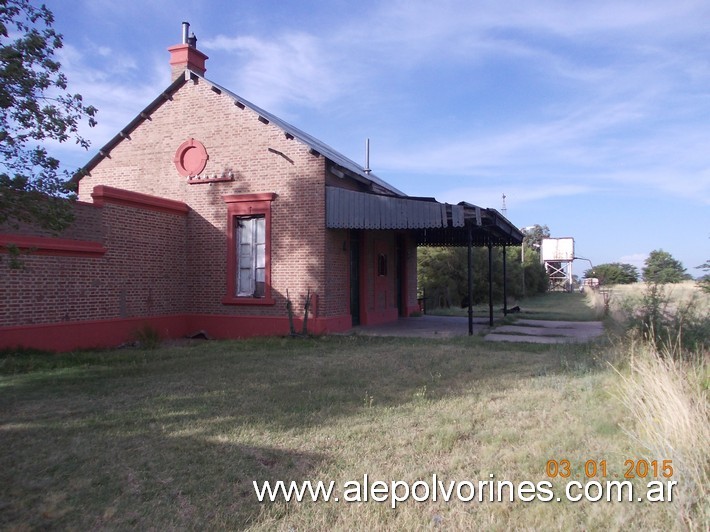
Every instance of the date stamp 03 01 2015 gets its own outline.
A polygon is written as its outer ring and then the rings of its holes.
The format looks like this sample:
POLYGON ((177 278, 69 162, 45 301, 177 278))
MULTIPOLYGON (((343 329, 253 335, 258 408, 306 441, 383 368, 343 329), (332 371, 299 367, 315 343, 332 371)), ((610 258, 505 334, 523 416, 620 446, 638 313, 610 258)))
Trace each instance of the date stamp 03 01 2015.
MULTIPOLYGON (((629 459, 624 461, 624 471, 623 478, 628 479, 653 477, 654 478, 664 477, 668 479, 672 478, 674 472, 672 462, 672 460, 655 460, 649 461, 644 459, 634 460, 629 459)), ((545 473, 549 478, 567 478, 571 476, 573 468, 571 462, 565 458, 561 460, 548 460, 546 464, 545 473)), ((608 476, 607 460, 587 460, 584 464, 584 474, 586 478, 604 477, 608 476)))

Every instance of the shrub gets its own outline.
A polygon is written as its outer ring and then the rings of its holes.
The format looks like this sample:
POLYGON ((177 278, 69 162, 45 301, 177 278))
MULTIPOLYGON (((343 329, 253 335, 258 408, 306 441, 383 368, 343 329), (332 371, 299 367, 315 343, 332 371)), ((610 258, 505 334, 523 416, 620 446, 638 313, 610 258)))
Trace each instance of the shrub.
POLYGON ((654 346, 658 348, 658 352, 676 357, 683 357, 684 353, 696 351, 703 348, 707 343, 710 336, 710 316, 702 311, 699 299, 695 294, 686 301, 672 298, 670 292, 661 284, 649 284, 638 303, 630 299, 623 305, 626 316, 627 328, 638 332, 654 346))
POLYGON ((145 323, 135 331, 134 337, 138 346, 143 349, 155 349, 159 347, 162 341, 160 333, 153 327, 149 324, 145 323))

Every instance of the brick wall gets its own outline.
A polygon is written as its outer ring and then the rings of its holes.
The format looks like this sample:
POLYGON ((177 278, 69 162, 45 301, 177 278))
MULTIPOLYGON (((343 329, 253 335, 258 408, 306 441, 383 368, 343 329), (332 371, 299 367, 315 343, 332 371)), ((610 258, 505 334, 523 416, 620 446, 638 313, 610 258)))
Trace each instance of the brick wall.
MULTIPOLYGON (((67 239, 93 241, 101 241, 103 238, 103 230, 101 222, 102 211, 93 204, 89 196, 89 203, 80 201, 74 202, 72 206, 75 218, 71 225, 61 232, 61 237, 67 239)), ((46 237, 58 237, 57 233, 26 223, 18 223, 10 221, 3 225, 0 225, 0 233, 9 234, 15 233, 20 235, 46 237)))
POLYGON ((321 296, 319 315, 324 317, 349 316, 350 312, 350 283, 349 272, 350 250, 349 236, 347 230, 326 230, 326 240, 324 270, 326 275, 324 292, 321 296))
MULTIPOLYGON (((107 203, 100 208, 83 204, 76 204, 76 219, 72 226, 57 236, 63 242, 76 244, 76 250, 44 250, 41 246, 20 257, 21 268, 12 268, 6 254, 0 262, 0 327, 113 319, 183 313, 186 306, 186 295, 183 288, 186 281, 185 252, 186 216, 107 203), (100 254, 86 254, 81 251, 83 243, 103 244, 104 252, 100 254)), ((4 227, 18 237, 27 236, 48 236, 45 232, 26 226, 18 228, 4 227)), ((46 241, 51 243, 56 239, 50 238, 46 241)))
POLYGON ((232 315, 286 316, 286 290, 297 308, 301 309, 308 289, 325 303, 323 311, 332 316, 334 311, 325 298, 325 158, 309 153, 308 147, 293 139, 288 139, 280 128, 262 122, 256 113, 236 105, 231 97, 214 92, 209 85, 201 81, 190 81, 180 89, 123 141, 80 182, 80 198, 85 199, 94 185, 103 184, 182 201, 190 206, 187 237, 188 269, 187 289, 191 311, 197 313, 232 315), (276 193, 272 207, 271 278, 275 304, 270 306, 223 305, 222 301, 226 294, 227 248, 226 238, 228 217, 223 195, 276 193), (211 176, 232 172, 235 181, 191 184, 177 172, 173 160, 176 150, 181 143, 192 137, 204 144, 209 156, 203 175, 211 176))
POLYGON ((105 274, 107 278, 107 310, 110 316, 124 318, 128 317, 179 314, 186 312, 188 305, 186 248, 186 235, 187 223, 186 216, 158 212, 151 210, 110 204, 105 206, 103 221, 106 232, 105 274))
MULTIPOLYGON (((77 221, 59 238, 90 243, 89 252, 25 256, 23 270, 9 270, 7 260, 0 263, 2 281, 0 299, 0 328, 44 324, 66 324, 102 320, 122 320, 122 335, 148 317, 167 334, 181 334, 202 328, 218 337, 287 332, 286 294, 290 296, 297 316, 302 316, 306 293, 314 295, 313 321, 316 331, 341 330, 350 327, 349 232, 325 229, 325 189, 327 160, 248 109, 235 104, 232 98, 215 92, 204 81, 189 81, 145 119, 80 181, 77 221), (227 291, 229 214, 225 196, 274 193, 271 204, 271 304, 224 304, 227 291), (190 182, 178 173, 173 160, 178 146, 193 138, 203 144, 209 156, 202 177, 235 176, 231 181, 190 182), (170 201, 179 202, 185 209, 154 208, 170 201), (100 189, 113 186, 120 190, 109 198, 100 189), (125 198, 120 191, 152 197, 125 198)), ((395 274, 396 232, 365 232, 361 257, 363 264, 363 324, 397 318, 395 274), (390 274, 378 279, 376 273, 377 253, 388 254, 390 274)), ((412 241, 406 264, 408 301, 416 301, 416 251, 412 241)), ((22 227, 18 232, 26 235, 47 236, 34 228, 22 227)), ((94 328, 96 339, 111 329, 94 328)))

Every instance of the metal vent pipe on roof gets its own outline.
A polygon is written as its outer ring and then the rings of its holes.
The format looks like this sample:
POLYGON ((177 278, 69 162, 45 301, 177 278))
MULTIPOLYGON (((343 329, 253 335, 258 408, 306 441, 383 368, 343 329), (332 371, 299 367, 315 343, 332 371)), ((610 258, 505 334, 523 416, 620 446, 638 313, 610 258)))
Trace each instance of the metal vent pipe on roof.
POLYGON ((190 25, 189 22, 182 21, 182 44, 188 44, 188 38, 190 25))

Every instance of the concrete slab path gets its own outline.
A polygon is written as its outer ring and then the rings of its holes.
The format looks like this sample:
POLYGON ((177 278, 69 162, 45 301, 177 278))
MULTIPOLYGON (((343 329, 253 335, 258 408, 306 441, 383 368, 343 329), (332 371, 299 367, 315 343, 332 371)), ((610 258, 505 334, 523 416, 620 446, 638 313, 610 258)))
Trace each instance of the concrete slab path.
MULTIPOLYGON (((359 326, 354 328, 353 332, 364 335, 375 336, 414 337, 439 338, 448 338, 468 335, 468 318, 457 316, 441 316, 425 315, 420 317, 402 318, 394 322, 378 325, 359 326)), ((474 328, 473 333, 477 335, 488 330, 488 318, 474 318, 474 328)))
POLYGON ((504 325, 495 328, 483 338, 487 341, 496 341, 542 343, 587 342, 604 334, 603 323, 598 321, 588 322, 554 321, 522 319, 517 321, 512 325, 504 325))
MULTIPOLYGON (((484 337, 485 340, 493 341, 521 342, 550 344, 572 342, 586 342, 603 335, 604 330, 602 322, 576 322, 521 319, 510 325, 501 325, 490 330, 487 318, 474 318, 474 328, 473 333, 477 335, 489 331, 484 337)), ((400 319, 395 322, 379 325, 360 326, 353 329, 354 333, 369 336, 417 337, 430 338, 449 338, 468 335, 468 318, 457 316, 438 316, 426 315, 421 317, 400 319)))

